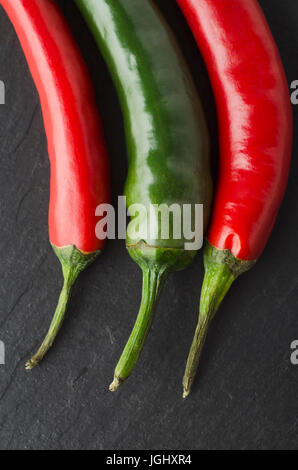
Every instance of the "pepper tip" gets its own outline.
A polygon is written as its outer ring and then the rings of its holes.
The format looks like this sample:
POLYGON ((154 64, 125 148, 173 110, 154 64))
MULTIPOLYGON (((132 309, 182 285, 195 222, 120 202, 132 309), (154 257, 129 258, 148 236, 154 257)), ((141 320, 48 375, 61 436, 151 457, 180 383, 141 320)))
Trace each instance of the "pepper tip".
POLYGON ((32 370, 37 364, 33 359, 30 359, 25 365, 25 369, 28 371, 32 370))
POLYGON ((122 383, 122 381, 119 377, 115 377, 112 383, 110 384, 109 389, 111 392, 115 392, 120 387, 122 383))

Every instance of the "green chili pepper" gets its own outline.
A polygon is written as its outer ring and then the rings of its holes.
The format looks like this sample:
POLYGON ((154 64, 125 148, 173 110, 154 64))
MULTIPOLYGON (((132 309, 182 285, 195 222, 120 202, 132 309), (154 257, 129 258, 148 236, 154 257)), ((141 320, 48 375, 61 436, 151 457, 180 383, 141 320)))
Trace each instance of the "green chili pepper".
MULTIPOLYGON (((178 204, 181 210, 184 204, 190 204, 194 215, 195 204, 204 204, 204 227, 208 223, 212 194, 209 158, 209 143, 207 129, 199 99, 185 62, 172 34, 159 12, 151 1, 129 0, 75 0, 87 22, 109 69, 117 89, 124 117, 129 161, 129 171, 125 189, 128 208, 133 204, 141 204, 149 210, 150 205, 178 204)), ((139 265, 143 272, 143 297, 137 321, 115 371, 114 381, 109 389, 115 391, 131 373, 138 359, 153 320, 154 312, 164 282, 171 271, 185 268, 192 262, 197 250, 186 250, 184 234, 177 239, 173 237, 174 227, 172 221, 168 236, 164 239, 161 234, 161 223, 156 212, 149 228, 155 228, 157 233, 136 239, 131 237, 131 230, 137 221, 142 227, 148 220, 138 214, 133 216, 128 226, 126 243, 130 255, 139 265)))

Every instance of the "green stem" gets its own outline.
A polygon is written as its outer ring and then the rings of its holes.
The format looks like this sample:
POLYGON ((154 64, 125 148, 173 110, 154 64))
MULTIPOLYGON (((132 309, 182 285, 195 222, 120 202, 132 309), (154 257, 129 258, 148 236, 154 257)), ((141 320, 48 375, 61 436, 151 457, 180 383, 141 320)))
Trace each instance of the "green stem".
POLYGON ((138 360, 154 319, 155 312, 162 288, 167 275, 167 271, 151 268, 143 268, 143 285, 142 300, 138 316, 132 332, 119 361, 116 367, 114 375, 114 380, 110 386, 110 391, 116 391, 120 386, 129 376, 132 372, 138 360))
POLYGON ((199 318, 195 333, 187 360, 186 368, 183 380, 183 389, 184 387, 183 397, 185 398, 189 395, 196 373, 205 341, 210 324, 219 306, 234 280, 234 277, 227 266, 222 265, 218 267, 218 272, 211 272, 207 271, 205 277, 202 290, 199 318))
POLYGON ((227 250, 218 250, 207 243, 204 254, 205 275, 201 294, 199 318, 195 333, 188 357, 183 382, 183 397, 185 398, 189 395, 196 373, 210 324, 224 298, 234 281, 239 275, 252 267, 256 263, 253 261, 243 261, 236 258, 227 250))
POLYGON ((26 364, 26 370, 30 370, 34 368, 44 357, 53 344, 54 341, 63 323, 69 302, 71 295, 73 287, 77 278, 77 274, 75 277, 70 269, 64 276, 64 284, 61 292, 56 310, 54 316, 47 334, 42 344, 37 352, 26 364))
POLYGON ((61 263, 64 280, 64 284, 62 289, 54 316, 47 334, 42 344, 37 352, 26 364, 26 370, 32 370, 42 360, 51 347, 58 333, 62 326, 67 310, 68 305, 70 300, 73 288, 79 275, 95 258, 100 253, 98 252, 87 254, 83 253, 75 247, 70 246, 62 248, 53 247, 55 252, 61 263))

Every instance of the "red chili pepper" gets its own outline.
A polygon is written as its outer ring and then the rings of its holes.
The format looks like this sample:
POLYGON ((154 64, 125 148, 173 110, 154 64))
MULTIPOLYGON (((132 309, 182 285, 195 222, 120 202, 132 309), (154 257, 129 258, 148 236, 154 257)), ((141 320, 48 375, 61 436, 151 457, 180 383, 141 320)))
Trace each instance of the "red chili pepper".
POLYGON ((238 275, 250 268, 261 255, 273 227, 287 184, 292 144, 292 114, 286 78, 277 48, 259 4, 256 0, 177 0, 190 26, 207 65, 216 100, 220 135, 220 159, 219 174, 212 218, 204 257, 205 277, 202 292, 199 321, 189 356, 184 379, 184 396, 188 395, 192 384, 209 324, 229 288, 238 275))
POLYGON ((96 106, 94 91, 88 71, 77 45, 64 18, 52 0, 0 0, 14 26, 24 52, 40 97, 48 143, 48 147, 51 164, 51 191, 49 213, 49 233, 50 241, 62 265, 65 282, 55 316, 46 339, 37 354, 27 364, 27 369, 34 367, 43 357, 51 345, 61 325, 73 285, 79 274, 99 253, 103 249, 105 241, 97 239, 95 233, 96 221, 95 210, 99 204, 109 202, 110 193, 109 184, 109 167, 102 127, 96 106))

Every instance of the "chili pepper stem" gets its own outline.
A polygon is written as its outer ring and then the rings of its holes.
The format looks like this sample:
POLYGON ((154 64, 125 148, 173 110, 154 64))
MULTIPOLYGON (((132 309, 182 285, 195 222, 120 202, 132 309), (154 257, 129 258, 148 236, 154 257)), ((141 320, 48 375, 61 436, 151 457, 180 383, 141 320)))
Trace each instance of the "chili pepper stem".
POLYGON ((202 289, 199 318, 195 333, 187 361, 183 382, 183 399, 189 395, 195 377, 202 351, 206 338, 210 324, 216 313, 221 303, 235 279, 235 276, 227 265, 219 262, 212 257, 213 252, 211 247, 207 246, 205 250, 204 260, 205 266, 205 275, 202 289))
POLYGON ((73 287, 77 279, 79 273, 74 271, 73 269, 65 269, 64 276, 64 284, 61 292, 56 310, 48 332, 44 340, 37 353, 27 362, 26 366, 26 370, 30 370, 34 368, 44 357, 52 345, 63 323, 71 295, 73 287))
POLYGON ((196 329, 192 344, 190 350, 188 358, 184 377, 183 382, 183 398, 186 398, 189 394, 191 390, 192 385, 199 362, 201 354, 205 341, 210 323, 210 318, 200 316, 196 329))
POLYGON ((53 246, 55 252, 61 263, 64 281, 63 287, 61 292, 56 310, 48 332, 42 344, 37 352, 26 364, 26 370, 32 370, 44 357, 53 344, 54 341, 63 323, 74 285, 80 273, 97 257, 100 252, 88 253, 84 253, 73 246, 64 247, 60 248, 53 246))
POLYGON ((109 388, 112 392, 116 391, 132 372, 138 360, 154 319, 156 308, 163 285, 166 277, 166 273, 164 269, 159 270, 155 268, 143 268, 143 285, 142 300, 138 316, 132 332, 119 361, 116 367, 114 375, 114 380, 109 388))

